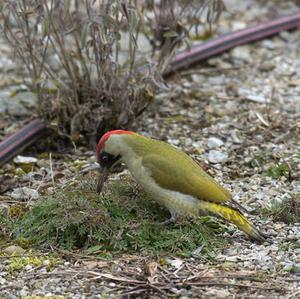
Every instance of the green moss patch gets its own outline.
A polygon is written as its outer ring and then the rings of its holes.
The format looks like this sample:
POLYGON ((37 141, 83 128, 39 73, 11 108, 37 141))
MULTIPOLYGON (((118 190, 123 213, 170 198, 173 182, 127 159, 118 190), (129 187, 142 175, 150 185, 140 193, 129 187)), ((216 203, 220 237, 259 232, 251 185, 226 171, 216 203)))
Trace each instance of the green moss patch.
POLYGON ((115 253, 134 252, 142 252, 153 254, 167 253, 183 256, 190 256, 195 249, 202 247, 201 255, 211 257, 219 246, 224 245, 224 238, 218 235, 226 229, 215 220, 209 217, 205 217, 195 220, 186 219, 177 224, 166 226, 161 225, 162 221, 166 220, 170 215, 165 209, 159 206, 144 193, 136 188, 133 182, 124 180, 106 183, 102 196, 95 192, 96 187, 94 178, 81 178, 63 189, 57 188, 54 194, 50 196, 43 196, 33 207, 18 218, 10 219, 1 219, 1 224, 6 227, 6 231, 10 231, 13 239, 26 241, 33 246, 40 248, 48 248, 52 246, 58 246, 66 250, 83 249, 86 254, 98 254, 108 257, 115 253))

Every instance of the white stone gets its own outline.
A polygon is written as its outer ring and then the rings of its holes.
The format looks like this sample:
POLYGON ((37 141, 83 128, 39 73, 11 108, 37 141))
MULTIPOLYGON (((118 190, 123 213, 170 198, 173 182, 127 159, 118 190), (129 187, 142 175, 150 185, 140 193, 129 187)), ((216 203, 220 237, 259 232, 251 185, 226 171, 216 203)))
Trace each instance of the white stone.
POLYGON ((209 148, 215 148, 220 147, 225 144, 224 143, 221 139, 215 137, 211 137, 209 138, 207 143, 209 148))
POLYGON ((32 270, 33 267, 32 266, 28 264, 29 265, 26 265, 24 269, 26 270, 24 271, 28 271, 32 270))
POLYGON ((235 59, 241 60, 247 62, 251 62, 252 60, 252 56, 250 51, 250 47, 246 45, 245 46, 241 46, 234 48, 231 52, 231 56, 235 59))
POLYGON ((38 159, 34 157, 30 157, 18 155, 15 159, 14 157, 14 163, 19 164, 32 164, 37 162, 38 160, 38 159))
POLYGON ((1 277, 0 278, 0 285, 3 285, 7 283, 6 279, 1 277))
POLYGON ((18 188, 14 189, 12 193, 11 192, 11 196, 13 199, 20 200, 26 200, 37 199, 39 198, 39 194, 37 190, 26 187, 20 187, 22 188, 18 188))
POLYGON ((254 95, 249 95, 245 98, 248 100, 259 103, 268 103, 271 101, 264 96, 265 95, 259 94, 252 94, 254 95))
POLYGON ((49 266, 50 265, 50 261, 47 259, 48 260, 44 260, 43 263, 44 266, 49 266))
POLYGON ((184 262, 180 259, 167 259, 167 261, 169 264, 177 269, 180 268, 183 263, 184 262))
POLYGON ((25 297, 29 294, 28 293, 26 289, 22 289, 22 291, 21 289, 19 293, 20 297, 25 297))
POLYGON ((226 161, 227 161, 228 157, 228 155, 226 153, 220 152, 216 150, 211 150, 208 154, 208 158, 209 162, 214 163, 222 163, 226 161))

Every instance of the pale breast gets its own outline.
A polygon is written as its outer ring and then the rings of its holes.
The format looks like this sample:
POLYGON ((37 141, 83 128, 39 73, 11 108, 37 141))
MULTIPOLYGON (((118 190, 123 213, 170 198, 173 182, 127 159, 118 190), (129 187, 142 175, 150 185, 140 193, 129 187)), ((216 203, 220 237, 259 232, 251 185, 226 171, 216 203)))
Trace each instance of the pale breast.
POLYGON ((126 155, 125 160, 128 168, 130 172, 143 189, 152 196, 154 200, 158 202, 168 208, 171 214, 194 215, 198 214, 197 209, 199 205, 199 200, 190 195, 180 193, 176 191, 169 190, 161 187, 154 181, 149 172, 142 164, 142 159, 132 154, 126 155))

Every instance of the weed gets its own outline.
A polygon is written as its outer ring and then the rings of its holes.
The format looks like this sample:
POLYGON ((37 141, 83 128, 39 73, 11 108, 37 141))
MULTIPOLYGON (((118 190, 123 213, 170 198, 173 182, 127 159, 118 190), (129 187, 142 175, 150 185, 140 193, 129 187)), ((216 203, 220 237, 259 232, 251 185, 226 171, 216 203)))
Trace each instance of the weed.
POLYGON ((288 164, 283 162, 282 163, 278 163, 274 165, 271 166, 267 171, 267 175, 273 178, 273 179, 277 179, 283 176, 290 178, 290 168, 288 164))
POLYGON ((278 245, 278 250, 281 251, 285 252, 287 251, 291 251, 300 250, 300 244, 296 242, 285 242, 278 245))
POLYGON ((295 193, 297 194, 291 194, 287 197, 281 201, 275 200, 272 201, 270 207, 266 208, 264 213, 269 216, 273 217, 274 221, 281 221, 287 223, 287 224, 300 222, 300 193, 295 193))
MULTIPOLYGON (((22 256, 19 255, 15 256, 13 255, 8 258, 8 269, 7 267, 8 272, 12 273, 15 271, 20 271, 24 269, 27 265, 34 267, 46 266, 48 271, 52 271, 50 270, 56 265, 60 263, 62 261, 55 255, 41 255, 36 253, 32 251, 28 251, 26 255, 22 256)), ((6 254, 4 254, 0 253, 0 257, 6 256, 6 254)))
POLYGON ((264 151, 262 151, 253 155, 252 159, 248 162, 248 165, 252 168, 257 168, 255 167, 261 168, 270 160, 271 160, 274 158, 272 152, 268 150, 264 151))

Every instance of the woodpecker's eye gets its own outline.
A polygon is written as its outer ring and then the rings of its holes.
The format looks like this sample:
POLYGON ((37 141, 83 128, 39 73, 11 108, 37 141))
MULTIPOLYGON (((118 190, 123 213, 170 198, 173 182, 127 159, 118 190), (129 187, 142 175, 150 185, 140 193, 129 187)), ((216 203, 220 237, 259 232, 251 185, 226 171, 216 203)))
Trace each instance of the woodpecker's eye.
POLYGON ((106 162, 110 159, 109 158, 108 154, 105 153, 100 156, 101 162, 105 163, 106 162))
POLYGON ((120 156, 118 156, 116 157, 106 152, 102 152, 99 157, 99 161, 98 161, 101 167, 103 167, 110 168, 114 163, 120 159, 120 156))

